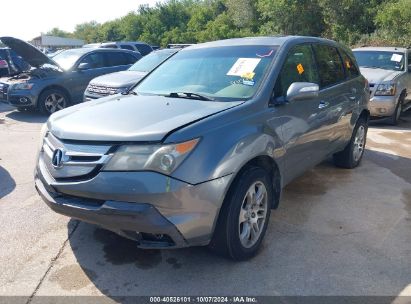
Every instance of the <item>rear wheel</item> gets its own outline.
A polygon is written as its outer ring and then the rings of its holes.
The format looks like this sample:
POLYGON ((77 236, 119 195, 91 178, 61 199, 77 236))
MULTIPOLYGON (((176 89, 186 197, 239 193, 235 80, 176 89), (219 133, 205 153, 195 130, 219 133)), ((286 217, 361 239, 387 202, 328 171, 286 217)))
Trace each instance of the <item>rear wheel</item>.
POLYGON ((360 118, 357 123, 354 129, 352 137, 349 143, 344 150, 333 155, 335 165, 339 167, 351 169, 357 167, 360 163, 362 159, 364 152, 366 143, 366 139, 368 128, 367 122, 364 118, 360 118))
POLYGON ((213 238, 210 244, 210 248, 218 253, 235 260, 244 260, 253 257, 258 251, 266 231, 270 215, 272 198, 272 185, 271 180, 268 174, 264 169, 257 167, 250 167, 243 172, 236 180, 228 193, 219 216, 213 238))
POLYGON ((69 101, 68 97, 62 90, 58 89, 48 89, 43 92, 39 97, 39 102, 38 106, 41 113, 49 115, 54 113, 65 108, 69 105, 69 101))

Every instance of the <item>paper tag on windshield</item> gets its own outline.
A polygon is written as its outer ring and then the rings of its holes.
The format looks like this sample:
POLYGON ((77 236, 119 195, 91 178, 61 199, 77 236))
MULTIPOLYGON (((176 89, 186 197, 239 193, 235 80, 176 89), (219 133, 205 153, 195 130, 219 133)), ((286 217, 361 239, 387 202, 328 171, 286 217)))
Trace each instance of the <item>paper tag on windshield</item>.
POLYGON ((261 60, 262 59, 256 58, 239 58, 236 62, 231 68, 227 74, 229 76, 241 76, 249 73, 253 73, 255 69, 261 60))
POLYGON ((391 58, 391 61, 399 62, 401 61, 403 56, 399 54, 393 54, 391 58))

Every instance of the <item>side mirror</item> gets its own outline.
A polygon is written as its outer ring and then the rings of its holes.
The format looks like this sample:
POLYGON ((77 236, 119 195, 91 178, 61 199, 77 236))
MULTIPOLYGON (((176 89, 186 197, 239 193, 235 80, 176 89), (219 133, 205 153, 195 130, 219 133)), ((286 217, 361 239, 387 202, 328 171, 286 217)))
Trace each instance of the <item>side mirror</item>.
POLYGON ((90 63, 82 62, 84 63, 80 63, 77 68, 77 70, 81 71, 90 69, 92 68, 90 63))
POLYGON ((304 82, 296 82, 291 84, 287 91, 286 100, 289 102, 296 100, 304 99, 308 99, 318 97, 319 89, 319 85, 314 83, 304 82))

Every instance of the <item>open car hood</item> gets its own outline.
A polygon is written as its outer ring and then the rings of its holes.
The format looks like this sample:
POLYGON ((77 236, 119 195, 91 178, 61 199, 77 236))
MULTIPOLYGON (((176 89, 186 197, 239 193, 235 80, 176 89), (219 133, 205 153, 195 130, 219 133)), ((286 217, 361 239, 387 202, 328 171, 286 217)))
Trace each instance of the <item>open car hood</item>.
POLYGON ((61 69, 61 67, 54 61, 46 55, 44 54, 38 49, 30 44, 23 41, 19 39, 11 37, 0 37, 0 41, 14 51, 23 58, 23 60, 30 64, 33 67, 39 67, 45 64, 53 65, 61 69))

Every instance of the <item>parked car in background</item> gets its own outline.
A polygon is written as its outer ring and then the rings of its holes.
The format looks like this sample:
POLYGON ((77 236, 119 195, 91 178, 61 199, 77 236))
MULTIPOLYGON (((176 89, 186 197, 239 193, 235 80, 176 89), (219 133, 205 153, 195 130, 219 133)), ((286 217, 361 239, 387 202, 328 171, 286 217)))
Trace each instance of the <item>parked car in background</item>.
POLYGON ((370 103, 370 109, 372 118, 386 118, 393 126, 397 124, 403 111, 411 108, 411 50, 406 48, 386 47, 363 47, 352 50, 360 67, 361 73, 369 80, 371 98, 370 103))
POLYGON ((283 187, 299 175, 332 155, 337 166, 352 169, 360 164, 365 147, 369 113, 368 108, 369 90, 367 81, 360 73, 352 52, 338 43, 326 39, 288 36, 233 39, 200 44, 183 49, 167 60, 143 79, 128 95, 118 95, 78 105, 52 115, 43 129, 41 146, 35 176, 35 185, 43 200, 56 212, 99 225, 136 241, 136 246, 143 248, 173 248, 208 244, 211 248, 233 259, 240 260, 251 258, 257 253, 267 228, 271 210, 277 208, 283 187))
POLYGON ((153 51, 153 49, 149 44, 142 42, 136 41, 138 42, 113 42, 97 43, 87 44, 82 47, 85 48, 117 48, 130 50, 139 52, 143 57, 153 51))
POLYGON ((131 51, 118 49, 101 49, 85 48, 65 50, 50 58, 35 47, 21 40, 10 37, 0 37, 1 42, 11 48, 33 67, 30 71, 21 72, 11 77, 0 78, 0 100, 5 101, 14 106, 19 110, 37 109, 46 114, 51 114, 68 106, 82 101, 84 92, 90 80, 98 76, 105 74, 128 69, 134 63, 142 57, 139 53, 131 51))
POLYGON ((179 49, 162 49, 164 50, 155 51, 142 58, 127 70, 100 76, 92 80, 85 91, 84 100, 87 101, 115 94, 126 92, 135 85, 146 75, 170 57, 179 51, 179 49))
POLYGON ((13 75, 20 72, 29 70, 30 69, 30 65, 26 62, 14 51, 8 48, 0 48, 0 77, 11 75, 13 75))

